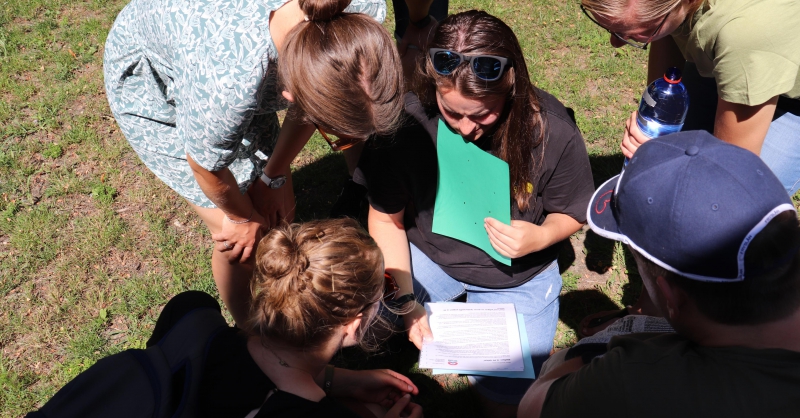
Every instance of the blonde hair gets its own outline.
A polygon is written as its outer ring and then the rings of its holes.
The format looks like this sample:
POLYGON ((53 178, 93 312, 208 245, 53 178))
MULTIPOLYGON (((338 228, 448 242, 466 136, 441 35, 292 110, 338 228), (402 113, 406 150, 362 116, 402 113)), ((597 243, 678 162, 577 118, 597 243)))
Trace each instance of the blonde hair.
POLYGON ((376 243, 354 219, 329 219, 281 226, 272 230, 260 241, 256 256, 256 265, 251 284, 252 299, 250 317, 245 330, 252 335, 277 340, 290 346, 306 348, 320 347, 330 340, 337 328, 350 322, 363 312, 362 327, 357 337, 361 338, 364 330, 373 319, 368 314, 367 309, 381 298, 384 284, 383 256, 376 243))
POLYGON ((582 5, 587 9, 598 15, 610 20, 615 21, 628 14, 631 7, 635 7, 635 14, 639 22, 649 22, 663 17, 668 13, 676 8, 681 2, 689 3, 696 2, 692 5, 693 10, 690 9, 690 16, 699 8, 703 1, 701 0, 638 0, 634 6, 631 5, 632 0, 581 0, 582 5))
POLYGON ((384 135, 393 133, 398 125, 403 107, 403 77, 400 59, 393 40, 385 29, 376 21, 367 15, 355 13, 342 13, 350 0, 299 0, 299 6, 308 17, 307 21, 301 22, 289 32, 278 65, 279 76, 284 86, 294 97, 294 109, 304 122, 313 123, 344 136, 365 139, 374 134, 384 135))

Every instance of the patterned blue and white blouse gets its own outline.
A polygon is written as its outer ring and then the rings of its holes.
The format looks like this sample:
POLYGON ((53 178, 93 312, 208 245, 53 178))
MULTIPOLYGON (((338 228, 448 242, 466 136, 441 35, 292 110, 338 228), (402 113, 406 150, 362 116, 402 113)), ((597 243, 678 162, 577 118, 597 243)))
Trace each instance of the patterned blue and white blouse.
MULTIPOLYGON (((145 164, 163 181, 191 202, 204 207, 214 207, 199 188, 186 161, 187 154, 204 169, 215 171, 229 167, 244 191, 257 176, 264 162, 256 156, 271 149, 279 131, 276 111, 288 107, 277 86, 277 51, 269 31, 269 15, 290 0, 133 0, 119 14, 107 38, 104 57, 104 69, 106 90, 111 109, 124 135, 145 164)), ((353 0, 345 12, 363 12, 381 22, 386 18, 385 0, 353 0)))

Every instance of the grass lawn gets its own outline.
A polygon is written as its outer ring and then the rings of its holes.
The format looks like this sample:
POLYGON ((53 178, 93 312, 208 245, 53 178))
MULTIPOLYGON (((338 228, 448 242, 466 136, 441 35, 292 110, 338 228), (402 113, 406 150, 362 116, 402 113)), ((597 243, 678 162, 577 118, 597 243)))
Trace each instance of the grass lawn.
MULTIPOLYGON (((130 348, 142 348, 165 301, 187 288, 217 294, 210 269, 211 238, 186 202, 160 182, 142 165, 117 128, 104 96, 102 76, 103 46, 109 27, 127 0, 7 0, 0 4, 0 417, 17 417, 42 404, 61 386, 102 357, 130 348)), ((612 49, 605 33, 584 18, 575 2, 500 0, 451 0, 451 13, 479 7, 502 18, 514 29, 524 49, 533 81, 572 108, 586 140, 597 185, 619 171, 623 160, 617 148, 624 120, 636 107, 644 82, 646 54, 632 48, 612 49)), ((632 262, 619 245, 581 231, 572 237, 561 258, 564 283, 556 347, 573 345, 577 323, 587 313, 633 302, 641 287, 632 262)), ((464 377, 444 376, 433 378, 415 367, 417 353, 400 335, 372 357, 347 349, 337 361, 355 367, 390 367, 411 375, 424 391, 419 397, 429 417, 477 417, 464 377)), ((299 221, 325 217, 347 173, 341 155, 333 154, 317 136, 295 161, 294 169, 299 221)), ((385 25, 392 30, 391 16, 385 25)))

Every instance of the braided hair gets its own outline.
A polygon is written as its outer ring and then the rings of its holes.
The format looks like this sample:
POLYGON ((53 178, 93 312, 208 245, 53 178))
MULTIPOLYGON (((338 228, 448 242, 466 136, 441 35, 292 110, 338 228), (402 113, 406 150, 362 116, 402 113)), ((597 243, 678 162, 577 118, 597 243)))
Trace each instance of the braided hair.
MULTIPOLYGON (((272 230, 260 241, 256 256, 256 265, 251 284, 252 299, 250 318, 245 330, 254 335, 279 340, 287 345, 306 348, 320 347, 328 342, 337 328, 350 322, 381 298, 383 287, 383 256, 376 243, 354 219, 328 219, 299 224, 286 225, 272 230)), ((362 327, 366 328, 373 318, 362 318, 362 327)))

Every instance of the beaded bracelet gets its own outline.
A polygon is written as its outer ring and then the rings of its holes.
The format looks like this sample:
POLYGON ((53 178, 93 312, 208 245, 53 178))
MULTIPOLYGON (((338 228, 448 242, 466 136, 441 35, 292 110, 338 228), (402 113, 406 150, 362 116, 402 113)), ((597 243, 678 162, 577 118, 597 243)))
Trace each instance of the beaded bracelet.
POLYGON ((254 208, 253 210, 252 208, 251 213, 247 219, 245 220, 239 221, 235 221, 228 217, 226 213, 225 218, 228 222, 229 222, 233 224, 244 224, 250 222, 252 218, 254 213, 254 208))

